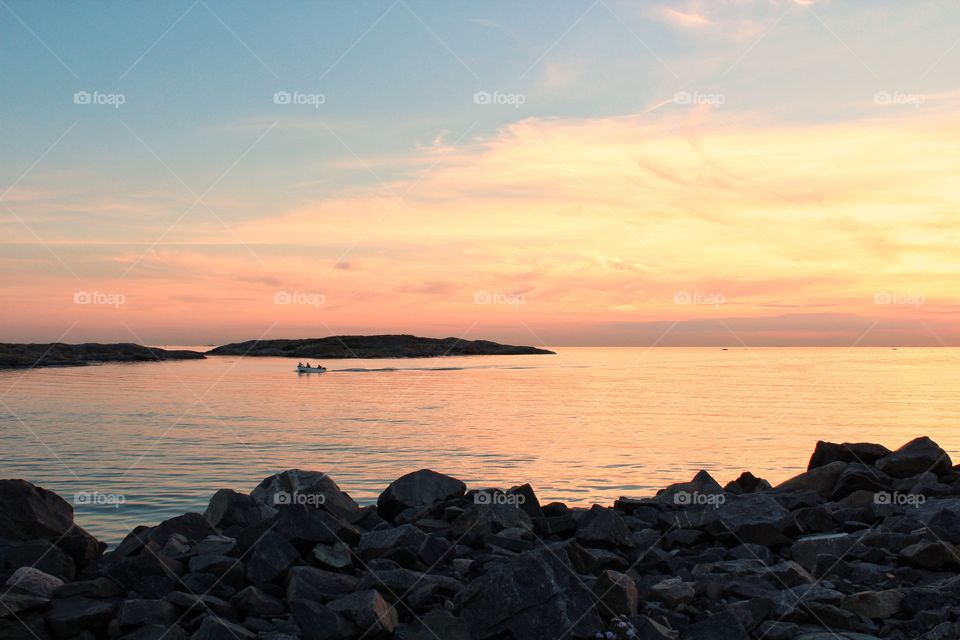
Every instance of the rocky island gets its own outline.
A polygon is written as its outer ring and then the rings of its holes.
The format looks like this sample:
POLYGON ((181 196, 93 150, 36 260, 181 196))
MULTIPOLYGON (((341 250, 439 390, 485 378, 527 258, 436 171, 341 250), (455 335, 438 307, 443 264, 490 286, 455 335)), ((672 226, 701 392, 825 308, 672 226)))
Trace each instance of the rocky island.
POLYGON ((420 337, 411 335, 377 335, 367 336, 357 335, 353 336, 331 336, 323 338, 296 339, 256 340, 224 345, 208 351, 207 355, 295 357, 305 359, 401 358, 419 358, 451 356, 554 354, 549 350, 526 346, 506 345, 484 340, 467 340, 451 337, 441 339, 420 337))
POLYGON ((265 479, 248 494, 224 488, 213 495, 203 513, 186 513, 153 526, 138 526, 112 551, 74 523, 72 505, 55 494, 22 480, 0 480, 0 637, 6 639, 263 640, 548 640, 599 638, 610 640, 954 640, 960 636, 960 471, 936 443, 922 436, 893 451, 876 444, 818 442, 806 472, 775 486, 747 472, 723 487, 704 471, 649 498, 622 498, 610 507, 572 508, 558 502, 542 504, 530 484, 504 489, 470 489, 456 478, 427 469, 408 473, 387 486, 375 505, 360 506, 327 475, 317 471, 289 470, 265 479))
POLYGON ((116 362, 138 362, 185 359, 201 359, 205 357, 202 353, 185 350, 168 350, 143 346, 131 343, 105 344, 94 343, 76 344, 53 343, 43 344, 28 344, 0 343, 0 368, 24 368, 58 366, 81 366, 95 363, 116 362))

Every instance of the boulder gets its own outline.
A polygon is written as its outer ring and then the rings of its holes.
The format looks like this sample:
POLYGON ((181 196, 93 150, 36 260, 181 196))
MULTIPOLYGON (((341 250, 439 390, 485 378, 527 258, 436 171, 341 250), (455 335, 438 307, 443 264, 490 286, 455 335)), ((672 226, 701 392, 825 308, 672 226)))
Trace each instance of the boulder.
POLYGON ((690 482, 672 484, 656 494, 656 502, 663 504, 685 507, 693 503, 691 496, 708 495, 720 495, 724 493, 723 489, 706 470, 700 470, 690 482))
POLYGON ((729 496, 719 504, 713 511, 714 518, 712 522, 707 522, 705 528, 714 536, 725 538, 732 536, 738 543, 753 543, 768 546, 785 543, 790 540, 778 530, 779 522, 789 513, 775 499, 764 493, 745 494, 729 496))
POLYGON ((233 526, 245 527, 255 525, 275 514, 276 510, 248 495, 228 489, 221 489, 213 495, 204 514, 204 518, 214 527, 222 529, 233 526))
POLYGON ((771 485, 767 480, 754 476, 751 472, 745 471, 735 480, 730 482, 724 487, 724 491, 735 494, 753 493, 770 489, 771 485))
POLYGON ((692 624, 685 629, 680 636, 681 640, 749 640, 749 637, 736 616, 731 611, 724 611, 692 624))
POLYGON ((889 449, 879 444, 865 443, 834 443, 818 440, 808 465, 808 471, 838 461, 868 465, 872 465, 881 458, 891 453, 889 449))
POLYGON ((185 514, 171 518, 150 529, 148 534, 147 541, 152 543, 158 548, 162 548, 172 536, 177 535, 192 543, 198 542, 211 535, 219 534, 200 513, 190 512, 185 514))
POLYGON ((77 567, 72 557, 51 541, 40 539, 32 541, 16 543, 14 546, 0 547, 0 566, 4 569, 15 569, 23 567, 34 567, 46 573, 66 581, 73 580, 76 574, 77 567))
POLYGON ((475 640, 507 636, 529 640, 556 640, 561 637, 586 638, 600 630, 600 619, 594 607, 595 598, 574 573, 570 562, 544 549, 539 549, 521 554, 491 568, 484 574, 466 586, 460 596, 461 610, 475 640))
POLYGON ((299 553, 286 539, 273 532, 267 532, 254 547, 246 566, 246 577, 252 584, 261 584, 275 581, 284 575, 289 568, 300 559, 299 553))
POLYGON ((364 637, 380 638, 393 634, 398 624, 398 616, 396 610, 384 600, 378 591, 372 590, 358 591, 328 603, 328 608, 342 615, 347 619, 353 622, 360 630, 364 637))
POLYGON ((848 463, 841 461, 837 461, 812 469, 793 477, 774 487, 773 492, 796 492, 813 491, 824 497, 831 496, 834 488, 841 475, 846 468, 848 463))
POLYGON ((396 640, 435 640, 439 638, 443 640, 471 640, 469 630, 464 620, 455 616, 449 612, 441 609, 432 609, 424 615, 417 618, 410 624, 403 624, 398 627, 396 634, 396 640))
POLYGON ((409 556, 408 560, 415 561, 418 556, 420 547, 427 539, 429 535, 412 525, 406 524, 398 527, 384 529, 363 533, 360 538, 358 550, 360 557, 367 561, 384 556, 394 556, 403 564, 401 557, 405 555, 409 556))
POLYGON ((792 544, 790 551, 791 557, 808 571, 814 571, 817 565, 817 558, 821 555, 829 555, 841 558, 846 556, 849 552, 860 544, 860 537, 852 534, 842 533, 834 534, 821 534, 802 537, 792 544))
POLYGON ((319 543, 313 548, 310 555, 311 559, 324 568, 336 570, 344 569, 352 565, 352 557, 350 547, 338 541, 337 543, 330 545, 319 543))
POLYGON ((957 553, 952 546, 941 541, 924 541, 907 546, 900 551, 900 558, 911 565, 922 569, 945 570, 955 567, 959 564, 957 553))
POLYGON ((867 618, 876 619, 886 619, 891 618, 900 612, 904 594, 901 590, 894 589, 879 591, 864 591, 852 594, 843 598, 837 606, 867 618))
POLYGON ((6 591, 35 595, 47 598, 52 598, 56 590, 64 585, 63 580, 33 567, 25 566, 17 569, 6 582, 6 591))
POLYGON ((593 587, 593 591, 598 601, 600 612, 607 617, 624 616, 631 616, 637 613, 639 602, 639 594, 634 580, 625 574, 610 570, 606 570, 601 573, 593 587))
POLYGON ((262 617, 268 617, 279 616, 283 614, 284 608, 282 601, 267 593, 257 586, 248 586, 234 595, 231 599, 231 604, 241 613, 245 616, 262 617))
POLYGON ((203 619, 199 629, 191 636, 191 640, 255 640, 258 635, 236 623, 221 618, 213 615, 207 615, 203 619))
POLYGON ((514 504, 499 504, 473 504, 462 514, 453 521, 449 529, 449 535, 454 540, 461 540, 466 543, 482 541, 485 536, 495 534, 505 529, 520 528, 532 530, 532 523, 527 513, 514 504))
POLYGON ((325 601, 338 598, 354 590, 357 584, 357 579, 350 575, 331 572, 307 566, 295 566, 288 571, 286 583, 286 597, 288 601, 301 600, 308 600, 325 601))
POLYGON ((145 625, 170 625, 178 619, 178 610, 174 605, 164 600, 148 599, 128 599, 121 603, 117 618, 120 627, 135 627, 145 625))
POLYGON ((321 472, 293 469, 266 478, 252 491, 251 497, 272 507, 295 504, 320 508, 348 522, 353 522, 360 514, 360 508, 352 498, 346 493, 326 474, 321 472))
POLYGON ((326 510, 309 505, 296 504, 298 505, 278 506, 279 516, 276 526, 276 532, 289 540, 309 544, 323 543, 332 544, 339 542, 354 544, 359 540, 361 531, 347 521, 326 510))
POLYGON ((336 612, 317 601, 296 599, 289 602, 291 612, 300 630, 300 637, 304 640, 341 640, 348 638, 360 637, 360 633, 354 633, 353 625, 336 612))
POLYGON ((864 491, 874 494, 891 491, 893 483, 892 478, 876 468, 859 463, 849 463, 840 475, 833 489, 831 501, 840 501, 858 491, 864 491))
POLYGON ((692 584, 684 582, 682 578, 675 577, 666 579, 656 583, 650 587, 649 592, 652 599, 662 602, 673 609, 677 608, 679 605, 693 601, 695 595, 695 591, 692 584))
POLYGON ((952 470, 952 463, 950 457, 942 448, 929 438, 924 436, 910 441, 894 452, 876 461, 876 466, 883 472, 895 478, 906 478, 930 471, 938 475, 949 475, 952 470))
POLYGON ((398 515, 406 509, 425 506, 441 501, 463 496, 466 490, 465 484, 459 480, 443 474, 427 469, 423 469, 405 475, 392 482, 378 498, 377 507, 379 514, 386 519, 391 521, 398 515))
POLYGON ((594 504, 577 526, 576 538, 579 543, 585 546, 612 547, 621 547, 629 545, 631 531, 621 515, 612 509, 605 508, 594 504))
POLYGON ((106 627, 113 616, 114 606, 113 602, 80 597, 56 600, 44 616, 48 627, 57 638, 71 638, 85 631, 90 631, 97 637, 106 637, 106 627))

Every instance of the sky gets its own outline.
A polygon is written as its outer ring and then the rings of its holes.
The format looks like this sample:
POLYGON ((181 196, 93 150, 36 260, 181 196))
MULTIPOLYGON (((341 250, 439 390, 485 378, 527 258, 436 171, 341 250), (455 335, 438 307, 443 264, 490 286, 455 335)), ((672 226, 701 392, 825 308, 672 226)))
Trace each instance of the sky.
POLYGON ((778 346, 959 345, 960 171, 960 4, 944 1, 739 0, 482 2, 262 2, 203 0, 62 3, 37 0, 0 0, 0 273, 0 341, 219 344, 246 339, 368 333, 410 333, 543 345, 778 346))

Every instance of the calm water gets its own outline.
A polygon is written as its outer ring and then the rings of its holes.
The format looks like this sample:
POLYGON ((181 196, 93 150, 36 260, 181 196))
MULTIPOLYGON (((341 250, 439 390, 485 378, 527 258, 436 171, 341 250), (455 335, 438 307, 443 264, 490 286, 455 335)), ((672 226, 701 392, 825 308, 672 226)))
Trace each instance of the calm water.
POLYGON ((293 467, 325 471, 361 503, 372 502, 389 481, 408 471, 429 467, 455 475, 472 486, 505 486, 530 481, 542 500, 607 504, 620 495, 648 495, 666 484, 688 479, 702 467, 724 482, 748 469, 776 483, 803 469, 817 439, 876 441, 894 447, 919 434, 929 434, 958 459, 960 394, 957 356, 947 349, 636 349, 562 348, 557 355, 400 360, 326 361, 327 375, 296 375, 290 359, 215 357, 205 360, 0 372, 0 426, 0 477, 22 477, 72 499, 77 491, 123 495, 123 505, 77 505, 77 520, 97 536, 114 543, 137 524, 151 524, 189 510, 202 510, 215 489, 226 487, 248 492, 266 475, 293 467))

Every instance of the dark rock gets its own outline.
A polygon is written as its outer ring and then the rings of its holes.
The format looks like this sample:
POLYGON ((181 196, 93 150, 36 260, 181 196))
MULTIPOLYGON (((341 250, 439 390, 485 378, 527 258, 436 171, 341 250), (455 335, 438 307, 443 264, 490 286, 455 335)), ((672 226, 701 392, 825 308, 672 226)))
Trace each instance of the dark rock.
POLYGON ((958 565, 958 559, 956 551, 949 544, 939 541, 921 542, 903 548, 900 552, 900 558, 914 566, 925 569, 938 569, 945 570, 958 565))
POLYGON ((360 508, 348 494, 342 491, 335 481, 326 474, 321 472, 292 469, 265 479, 250 493, 253 498, 272 507, 297 505, 317 508, 328 512, 348 522, 354 522, 361 514, 360 508))
POLYGON ((164 600, 130 599, 121 603, 117 619, 121 627, 133 627, 145 625, 170 625, 178 619, 177 608, 172 604, 164 600))
POLYGON ((83 596, 95 598, 109 598, 117 596, 121 593, 120 586, 117 582, 107 577, 101 577, 96 579, 67 583, 55 590, 54 597, 61 598, 67 598, 75 596, 83 596))
POLYGON ((7 591, 0 594, 0 618, 13 617, 17 618, 25 611, 42 608, 50 603, 50 599, 44 596, 26 593, 18 593, 7 591))
POLYGON ((769 620, 762 623, 757 629, 758 637, 768 640, 791 640, 797 636, 799 632, 799 626, 793 623, 769 620))
POLYGON ((749 637, 735 615, 727 610, 692 624, 685 629, 680 636, 681 640, 749 640, 749 637))
POLYGON ((330 545, 320 543, 315 546, 311 552, 310 557, 323 568, 338 570, 352 566, 352 558, 350 548, 341 542, 330 545))
POLYGON ((360 556, 365 560, 387 556, 396 558, 403 565, 415 563, 420 548, 429 536, 414 525, 406 524, 398 527, 368 532, 361 535, 358 548, 360 556), (401 558, 404 553, 410 558, 401 558))
POLYGON ((376 638, 386 636, 393 633, 398 624, 398 616, 394 608, 386 602, 375 589, 355 592, 327 604, 328 608, 342 615, 356 625, 365 637, 376 638))
POLYGON ((637 613, 639 602, 639 595, 633 579, 626 575, 612 570, 606 570, 601 573, 593 587, 593 591, 598 601, 599 610, 607 617, 624 616, 630 616, 637 613))
POLYGON ((884 619, 891 618, 900 612, 904 595, 902 591, 895 589, 879 591, 864 591, 852 594, 842 599, 837 606, 867 618, 876 619, 884 619))
POLYGON ((6 591, 35 595, 47 598, 52 598, 56 590, 64 585, 63 580, 33 567, 19 567, 6 582, 6 591))
POLYGON ((289 603, 291 611, 300 629, 301 636, 305 640, 341 640, 360 636, 346 619, 331 609, 313 600, 304 600, 296 599, 289 603))
POLYGON ((461 594, 461 612, 476 640, 499 637, 507 634, 527 640, 556 640, 567 635, 578 638, 591 636, 600 629, 600 620, 594 608, 594 597, 574 573, 569 563, 545 550, 541 549, 519 555, 500 565, 490 568, 487 573, 470 583, 461 594))
POLYGON ((516 528, 532 529, 532 524, 528 515, 514 504, 473 504, 464 513, 451 523, 449 534, 455 540, 461 540, 467 544, 482 541, 485 536, 495 534, 505 529, 516 528))
POLYGON ((335 573, 307 566, 297 566, 289 569, 286 585, 286 596, 288 601, 301 600, 310 600, 325 601, 340 597, 354 590, 358 580, 350 575, 335 573))
POLYGON ((300 559, 299 553, 286 539, 273 532, 268 532, 254 547, 246 566, 246 575, 248 580, 254 584, 260 584, 274 581, 283 576, 290 567, 300 559))
POLYGON ((74 535, 88 540, 101 554, 106 545, 99 542, 74 523, 72 506, 54 492, 43 489, 23 480, 0 480, 0 540, 31 542, 40 539, 58 540, 68 535, 74 535))
POLYGON ((762 478, 758 478, 748 471, 744 471, 736 480, 730 482, 724 487, 724 491, 734 494, 755 493, 753 492, 769 490, 771 487, 770 483, 762 478))
POLYGON ((841 474, 834 487, 831 497, 831 501, 840 501, 858 491, 863 491, 873 494, 890 491, 892 487, 892 479, 884 473, 876 468, 857 463, 850 463, 841 474))
POLYGON ((333 544, 340 542, 352 545, 358 541, 361 533, 357 528, 348 522, 325 510, 308 505, 278 506, 279 516, 276 526, 276 532, 289 540, 306 544, 314 544, 318 543, 333 544))
POLYGON ((245 616, 263 617, 278 616, 282 615, 284 608, 281 600, 268 594, 256 586, 249 586, 239 592, 231 598, 231 604, 245 616))
POLYGON ((858 463, 864 465, 872 465, 881 458, 889 454, 890 450, 880 444, 864 443, 844 443, 840 444, 822 441, 818 441, 808 465, 808 471, 838 461, 850 463, 858 463))
POLYGON ((791 557, 808 571, 813 571, 817 565, 817 556, 827 554, 839 557, 844 557, 859 544, 859 537, 851 534, 840 533, 838 534, 822 534, 803 537, 794 542, 790 550, 791 557))
POLYGON ((730 496, 714 509, 715 520, 706 524, 706 529, 719 538, 732 535, 736 542, 760 544, 766 546, 781 544, 790 540, 778 530, 778 525, 788 511, 769 495, 756 493, 730 496))
POLYGON ((258 636, 249 630, 238 624, 223 619, 216 616, 209 615, 204 617, 199 629, 191 636, 191 640, 255 640, 258 636))
POLYGON ((675 640, 678 636, 677 632, 645 615, 638 615, 630 618, 630 622, 635 632, 635 636, 636 640, 675 640))
POLYGON ((207 537, 218 533, 202 515, 198 513, 191 512, 166 520, 150 530, 148 541, 153 543, 159 547, 163 547, 172 535, 178 534, 190 542, 197 542, 207 537))
POLYGON ((798 492, 813 491, 821 496, 828 497, 832 494, 834 488, 841 475, 846 468, 848 463, 837 461, 811 469, 792 478, 774 487, 773 491, 780 492, 798 492))
POLYGON ((663 580, 651 586, 649 590, 650 597, 666 604, 671 608, 675 609, 680 605, 693 601, 695 595, 695 591, 692 584, 684 582, 682 578, 676 577, 663 580))
POLYGON ((113 616, 114 606, 112 602, 81 597, 56 600, 49 611, 44 615, 48 628, 59 638, 71 638, 84 631, 90 631, 98 635, 106 636, 106 627, 113 616))
POLYGON ((920 437, 909 442, 894 452, 878 460, 875 465, 882 471, 895 478, 906 478, 930 471, 938 475, 947 475, 951 473, 952 463, 950 457, 946 452, 928 437, 920 437))
POLYGON ((578 542, 586 546, 611 547, 628 546, 631 533, 622 516, 613 510, 594 505, 587 513, 577 527, 576 536, 578 542))
POLYGON ((465 621, 454 616, 449 612, 438 609, 432 609, 424 615, 419 617, 409 624, 402 624, 398 628, 395 636, 397 640, 462 640, 471 640, 469 630, 465 621))
POLYGON ((668 486, 657 494, 656 501, 661 504, 685 507, 695 503, 694 496, 722 495, 725 491, 712 477, 706 470, 700 470, 689 483, 678 483, 668 486))
POLYGON ((160 625, 145 625, 126 634, 119 637, 117 640, 188 640, 189 636, 182 628, 176 625, 172 626, 160 625))
POLYGON ((421 507, 441 501, 463 496, 466 490, 465 484, 459 480, 443 474, 427 469, 423 469, 405 475, 391 483, 378 499, 377 506, 379 514, 386 519, 391 521, 404 510, 415 507, 421 507))
POLYGON ((248 495, 228 489, 221 489, 213 495, 204 514, 204 518, 214 527, 223 528, 234 526, 244 527, 254 525, 272 516, 277 511, 248 495))

